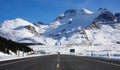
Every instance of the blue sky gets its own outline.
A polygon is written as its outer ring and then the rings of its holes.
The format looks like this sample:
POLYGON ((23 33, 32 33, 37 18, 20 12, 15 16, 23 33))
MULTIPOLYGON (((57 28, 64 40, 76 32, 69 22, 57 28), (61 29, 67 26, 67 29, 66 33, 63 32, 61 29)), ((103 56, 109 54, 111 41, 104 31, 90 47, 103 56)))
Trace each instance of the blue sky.
POLYGON ((31 22, 36 22, 41 21, 47 24, 51 22, 60 14, 69 9, 78 9, 85 8, 90 10, 94 12, 98 10, 96 9, 103 7, 101 8, 106 8, 111 11, 114 12, 120 12, 120 8, 119 3, 120 5, 120 0, 0 0, 0 22, 1 22, 8 19, 22 18, 31 22))

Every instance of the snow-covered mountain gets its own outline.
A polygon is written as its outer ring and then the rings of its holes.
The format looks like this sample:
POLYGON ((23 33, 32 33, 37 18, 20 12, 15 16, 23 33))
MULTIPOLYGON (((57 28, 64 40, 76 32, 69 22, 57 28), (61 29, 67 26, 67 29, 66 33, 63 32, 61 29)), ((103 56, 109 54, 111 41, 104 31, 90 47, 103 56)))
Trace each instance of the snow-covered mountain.
POLYGON ((57 39, 57 40, 56 44, 59 45, 68 45, 66 46, 73 45, 109 45, 113 44, 116 45, 120 45, 118 44, 120 40, 119 36, 120 32, 119 32, 120 27, 119 27, 120 25, 118 21, 120 20, 118 20, 119 18, 119 14, 116 14, 116 16, 111 12, 105 9, 101 9, 103 8, 99 9, 96 13, 95 11, 94 13, 86 9, 77 10, 75 9, 68 10, 63 14, 62 14, 56 18, 54 22, 51 25, 50 23, 50 27, 52 27, 52 28, 49 33, 47 31, 47 35, 48 33, 50 37, 51 37, 55 39, 57 39))
POLYGON ((17 42, 28 42, 32 43, 30 42, 34 43, 32 42, 36 43, 38 41, 34 40, 34 36, 38 35, 39 34, 44 32, 45 30, 46 27, 47 29, 47 25, 39 25, 43 27, 39 27, 27 21, 20 18, 17 18, 13 20, 7 20, 2 23, 1 22, 0 29, 0 36, 4 37, 8 39, 10 39, 17 42), (42 28, 42 32, 41 30, 42 28))
POLYGON ((113 14, 113 13, 105 9, 100 8, 98 11, 94 12, 92 12, 84 8, 83 8, 79 10, 77 9, 72 9, 65 11, 65 13, 59 15, 53 22, 48 25, 44 25, 42 22, 36 23, 34 23, 34 24, 19 18, 12 20, 8 20, 1 23, 0 28, 0 36, 4 37, 8 39, 12 39, 14 41, 22 43, 41 43, 44 45, 60 46, 61 45, 67 46, 76 45, 76 46, 83 45, 89 46, 94 45, 94 46, 105 45, 113 45, 115 46, 120 45, 120 13, 113 14))

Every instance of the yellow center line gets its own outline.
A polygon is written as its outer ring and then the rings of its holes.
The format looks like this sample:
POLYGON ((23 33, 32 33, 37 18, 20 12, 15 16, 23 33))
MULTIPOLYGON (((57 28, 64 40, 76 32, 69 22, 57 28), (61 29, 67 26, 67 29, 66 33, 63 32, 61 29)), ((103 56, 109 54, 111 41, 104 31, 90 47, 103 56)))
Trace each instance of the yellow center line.
POLYGON ((60 66, 60 64, 58 62, 56 66, 58 69, 60 66))
POLYGON ((58 51, 58 55, 57 58, 58 56, 56 67, 58 70, 60 67, 60 62, 59 64, 60 60, 60 53, 58 51))

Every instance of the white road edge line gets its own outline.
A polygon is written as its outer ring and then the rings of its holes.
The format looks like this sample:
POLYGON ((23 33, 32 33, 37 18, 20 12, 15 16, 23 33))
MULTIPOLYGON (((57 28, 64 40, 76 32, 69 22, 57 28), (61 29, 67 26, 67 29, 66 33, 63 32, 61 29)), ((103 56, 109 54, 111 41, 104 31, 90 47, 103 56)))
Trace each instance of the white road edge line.
POLYGON ((26 61, 32 60, 37 58, 30 58, 32 59, 27 59, 15 61, 16 62, 11 62, 3 64, 0 65, 0 66, 4 66, 16 63, 26 61))
POLYGON ((105 61, 97 60, 95 59, 83 58, 84 59, 96 62, 109 64, 116 66, 120 66, 119 64, 117 64, 105 61))

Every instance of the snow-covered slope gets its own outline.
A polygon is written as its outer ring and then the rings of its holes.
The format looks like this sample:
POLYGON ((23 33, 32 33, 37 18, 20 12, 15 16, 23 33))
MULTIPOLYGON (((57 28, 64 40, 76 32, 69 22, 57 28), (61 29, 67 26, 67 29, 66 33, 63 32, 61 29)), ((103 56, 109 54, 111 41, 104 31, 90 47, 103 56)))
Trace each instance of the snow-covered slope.
MULTIPOLYGON (((67 11, 56 18, 54 22, 50 24, 50 28, 45 34, 45 35, 48 34, 48 36, 54 38, 56 41, 57 39, 56 45, 68 45, 66 46, 73 45, 90 45, 88 46, 93 45, 108 45, 112 44, 116 45, 115 44, 119 45, 118 42, 119 44, 119 39, 120 39, 118 35, 119 35, 119 24, 118 20, 117 20, 115 15, 109 11, 105 9, 100 9, 96 12, 94 13, 86 9, 77 10, 75 9, 70 9, 72 10, 67 10, 67 11), (116 27, 117 25, 117 29, 116 27)), ((119 15, 117 15, 118 17, 119 19, 119 15)))
POLYGON ((13 20, 8 20, 4 21, 1 25, 3 29, 14 29, 21 26, 21 27, 24 26, 29 25, 33 26, 33 24, 31 24, 31 23, 24 20, 20 18, 17 18, 13 20))
POLYGON ((78 44, 80 45, 82 43, 88 43, 88 42, 85 32, 84 28, 89 25, 89 24, 93 22, 94 18, 95 18, 100 14, 99 12, 95 13, 92 12, 86 9, 77 10, 75 9, 69 9, 71 10, 67 10, 64 14, 62 14, 59 16, 58 16, 54 22, 50 24, 50 28, 49 31, 46 32, 45 35, 47 32, 48 36, 49 36, 53 38, 58 40, 56 44, 58 45, 73 44, 78 44))
POLYGON ((60 17, 59 15, 53 23, 51 23, 51 26, 59 25, 66 24, 72 24, 73 22, 74 26, 80 25, 81 26, 86 26, 91 23, 88 22, 92 22, 93 18, 95 18, 98 14, 99 13, 94 13, 86 9, 80 9, 82 10, 75 9, 72 9, 65 11, 65 13, 60 15, 60 17), (87 21, 86 22, 86 20, 87 20, 87 21))
POLYGON ((94 18, 98 16, 99 14, 100 13, 95 13, 91 12, 86 9, 77 10, 71 9, 72 10, 68 10, 63 14, 61 15, 57 18, 56 19, 53 23, 50 24, 51 27, 56 28, 51 31, 53 32, 49 32, 53 35, 62 34, 60 33, 64 34, 62 33, 67 33, 71 32, 75 30, 81 30, 81 28, 83 28, 87 26, 91 23, 93 22, 94 18))
POLYGON ((44 32, 46 30, 44 28, 48 26, 46 24, 45 26, 43 25, 40 26, 44 26, 40 28, 29 22, 20 18, 17 18, 13 20, 7 20, 2 23, 1 22, 0 29, 0 36, 4 37, 5 38, 10 39, 17 42, 23 42, 36 43, 37 42, 38 44, 39 41, 36 41, 34 38, 35 36, 39 34, 44 32))

